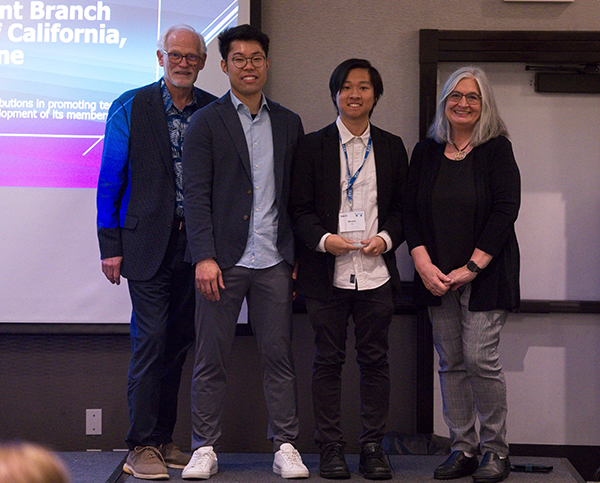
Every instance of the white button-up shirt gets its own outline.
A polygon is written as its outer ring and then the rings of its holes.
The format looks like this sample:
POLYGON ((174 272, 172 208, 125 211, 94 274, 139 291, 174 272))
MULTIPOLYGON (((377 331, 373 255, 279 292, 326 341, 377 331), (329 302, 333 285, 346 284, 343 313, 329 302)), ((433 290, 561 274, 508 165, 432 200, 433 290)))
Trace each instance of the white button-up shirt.
MULTIPOLYGON (((363 167, 353 186, 353 201, 351 207, 347 196, 348 176, 348 167, 352 177, 360 167, 363 162, 370 135, 370 124, 361 136, 355 136, 349 131, 338 116, 336 123, 340 134, 340 181, 341 195, 340 212, 359 211, 364 212, 365 224, 365 231, 358 231, 340 232, 339 222, 337 234, 357 242, 379 235, 386 243, 386 252, 392 248, 392 241, 389 235, 385 230, 378 233, 377 176, 375 162, 375 153, 372 147, 363 167), (342 144, 346 147, 348 165, 346 159, 342 144)), ((387 282, 390 278, 389 272, 382 256, 373 257, 364 255, 361 250, 356 250, 347 254, 336 257, 333 283, 336 288, 349 289, 368 290, 378 288, 387 282)), ((321 240, 316 250, 325 252, 325 239, 332 234, 328 233, 321 240)))

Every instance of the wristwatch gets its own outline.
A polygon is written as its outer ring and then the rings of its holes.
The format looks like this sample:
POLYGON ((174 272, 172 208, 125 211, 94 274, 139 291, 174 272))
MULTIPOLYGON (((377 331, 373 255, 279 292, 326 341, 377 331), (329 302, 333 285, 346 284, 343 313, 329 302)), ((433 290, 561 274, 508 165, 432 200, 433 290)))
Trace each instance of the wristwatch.
POLYGON ((474 273, 480 273, 482 269, 472 260, 468 260, 470 261, 466 264, 466 268, 470 271, 474 273))

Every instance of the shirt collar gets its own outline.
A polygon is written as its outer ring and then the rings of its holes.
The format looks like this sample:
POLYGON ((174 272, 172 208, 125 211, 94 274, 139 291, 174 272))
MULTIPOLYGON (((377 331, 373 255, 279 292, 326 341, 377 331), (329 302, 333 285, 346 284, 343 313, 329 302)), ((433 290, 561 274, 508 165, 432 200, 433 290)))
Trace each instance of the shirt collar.
MULTIPOLYGON (((160 84, 163 102, 165 107, 165 111, 169 111, 173 107, 177 109, 174 105, 172 99, 165 82, 164 77, 160 79, 160 84)), ((197 98, 196 91, 197 90, 193 89, 193 100, 185 107, 194 106, 197 102, 197 98)))
MULTIPOLYGON (((230 91, 230 96, 235 108, 238 112, 245 107, 248 109, 242 101, 237 98, 231 90, 230 91)), ((266 96, 262 92, 261 94, 261 105, 259 109, 259 113, 265 106, 269 110, 269 106, 266 100, 266 96)))
POLYGON ((369 121, 368 125, 364 133, 360 136, 356 136, 350 132, 344 124, 339 116, 336 121, 336 125, 340 134, 342 144, 346 144, 350 141, 355 138, 362 140, 365 146, 367 146, 370 135, 370 128, 371 126, 369 121))

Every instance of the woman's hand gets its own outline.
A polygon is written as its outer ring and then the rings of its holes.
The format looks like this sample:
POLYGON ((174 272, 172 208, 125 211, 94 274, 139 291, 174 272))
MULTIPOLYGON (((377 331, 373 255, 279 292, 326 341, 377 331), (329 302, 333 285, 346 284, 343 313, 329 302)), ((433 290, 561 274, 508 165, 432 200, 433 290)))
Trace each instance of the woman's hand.
POLYGON ((447 276, 436 266, 432 263, 426 248, 425 246, 420 246, 414 248, 411 252, 415 265, 415 267, 421 278, 426 288, 435 296, 442 296, 449 290, 451 283, 451 279, 447 276))
POLYGON ((450 286, 449 288, 453 291, 466 284, 471 282, 477 275, 476 273, 471 271, 464 266, 449 272, 448 276, 451 280, 450 286))
POLYGON ((416 269, 418 272, 425 286, 433 295, 440 296, 444 295, 450 288, 451 279, 440 271, 439 268, 430 263, 416 269))
MULTIPOLYGON (((473 281, 478 274, 468 269, 466 265, 458 268, 449 273, 448 276, 451 280, 450 289, 455 290, 464 285, 473 281)), ((471 256, 471 260, 482 270, 490 263, 493 257, 489 254, 477 248, 475 248, 471 256)))

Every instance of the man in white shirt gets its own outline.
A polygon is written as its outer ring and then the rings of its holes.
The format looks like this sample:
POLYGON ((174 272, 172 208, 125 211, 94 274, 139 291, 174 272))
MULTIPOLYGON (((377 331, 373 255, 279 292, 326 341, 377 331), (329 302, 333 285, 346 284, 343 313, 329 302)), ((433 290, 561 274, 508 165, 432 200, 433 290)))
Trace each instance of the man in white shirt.
POLYGON ((383 91, 383 84, 378 71, 366 60, 350 59, 337 66, 330 79, 331 96, 339 115, 336 122, 300 140, 295 158, 292 177, 291 210, 299 254, 296 291, 306 297, 306 306, 315 334, 316 353, 313 369, 313 401, 316 425, 315 440, 321 451, 320 475, 326 478, 343 479, 351 476, 343 454, 345 443, 341 429, 341 373, 345 358, 348 320, 351 314, 355 324, 357 358, 360 370, 361 423, 359 472, 369 479, 389 479, 393 476, 381 449, 388 412, 390 384, 387 355, 389 326, 394 312, 394 291, 400 292, 400 279, 395 260, 395 251, 404 239, 401 215, 408 165, 406 150, 400 138, 370 124, 370 116, 383 91))

